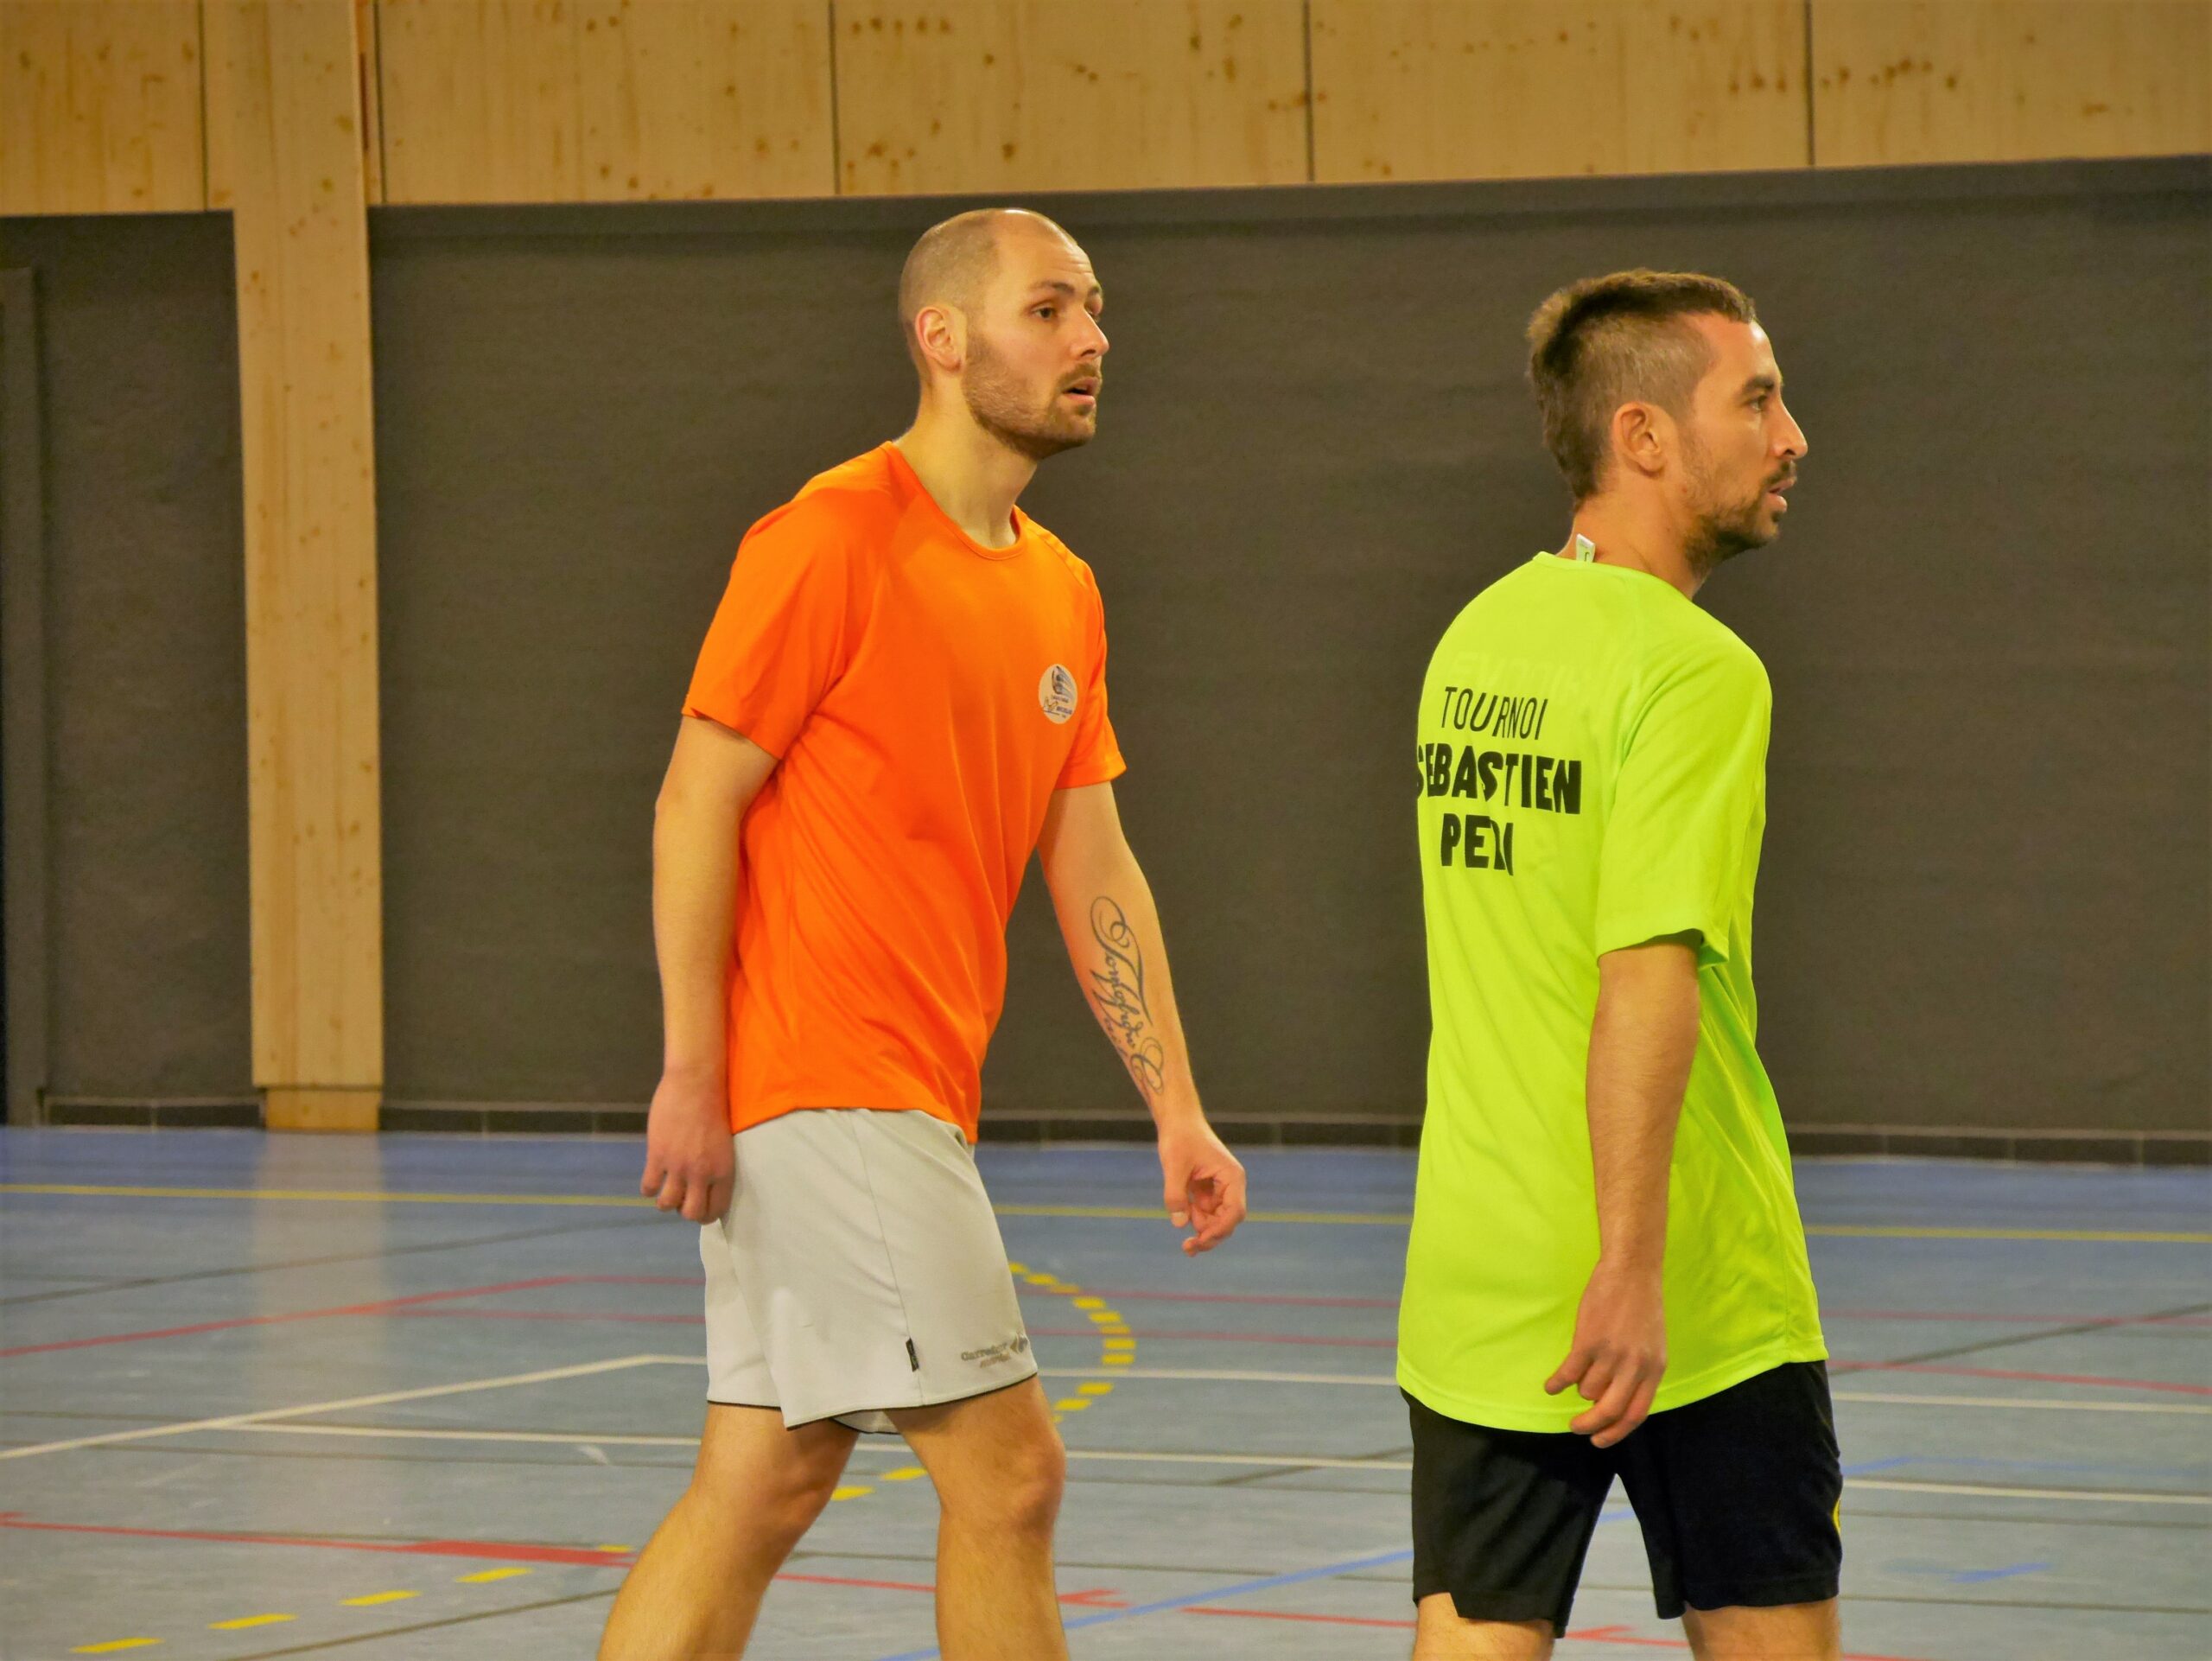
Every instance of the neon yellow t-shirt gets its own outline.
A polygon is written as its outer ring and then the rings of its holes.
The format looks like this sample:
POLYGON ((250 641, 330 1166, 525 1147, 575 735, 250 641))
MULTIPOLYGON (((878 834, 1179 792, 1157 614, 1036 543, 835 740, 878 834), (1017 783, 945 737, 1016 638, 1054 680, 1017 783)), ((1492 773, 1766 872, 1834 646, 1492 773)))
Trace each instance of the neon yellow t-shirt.
POLYGON ((1756 1049, 1750 920, 1763 830, 1770 691, 1763 665, 1736 634, 1664 581, 1642 571, 1542 555, 1484 589, 1451 624, 1433 656, 1419 707, 1420 826, 1433 1027, 1415 1206, 1401 1312, 1398 1382, 1440 1415, 1498 1429, 1562 1432, 1587 1405, 1573 1390, 1547 1397, 1541 1385, 1569 1352, 1579 1300, 1597 1257, 1599 1237, 1584 1084, 1601 954, 1677 933, 1699 935, 1700 1036, 1674 1147, 1663 1278, 1669 1364, 1653 1410, 1681 1407, 1779 1365, 1826 1357, 1779 1107, 1756 1049))

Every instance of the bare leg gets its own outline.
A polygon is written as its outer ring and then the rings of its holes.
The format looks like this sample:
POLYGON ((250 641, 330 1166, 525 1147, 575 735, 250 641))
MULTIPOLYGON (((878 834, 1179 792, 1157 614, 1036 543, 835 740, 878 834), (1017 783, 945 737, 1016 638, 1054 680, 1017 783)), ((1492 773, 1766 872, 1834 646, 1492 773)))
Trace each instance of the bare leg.
POLYGON ((941 1506, 938 1559, 937 1629, 944 1661, 1064 1661, 1067 1654, 1053 1577, 1052 1535, 1064 1484, 1065 1454, 1039 1382, 1033 1378, 1019 1385, 944 1406, 897 1411, 890 1416, 933 1480, 941 1506))
POLYGON ((1836 1600, 1817 1603, 1766 1607, 1733 1607, 1713 1610, 1688 1609, 1683 1620, 1696 1661, 1837 1661, 1840 1652, 1840 1619, 1836 1600))
POLYGON ((741 1656, 769 1581, 830 1497, 857 1434, 831 1420, 787 1430, 773 1410, 710 1404, 693 1480, 632 1568, 612 1610, 599 1653, 601 1661, 728 1661, 741 1656))
POLYGON ((1465 1620, 1459 1615, 1449 1593, 1439 1593, 1420 1600, 1413 1661, 1548 1661, 1553 1653, 1552 1624, 1548 1620, 1507 1622, 1465 1620))

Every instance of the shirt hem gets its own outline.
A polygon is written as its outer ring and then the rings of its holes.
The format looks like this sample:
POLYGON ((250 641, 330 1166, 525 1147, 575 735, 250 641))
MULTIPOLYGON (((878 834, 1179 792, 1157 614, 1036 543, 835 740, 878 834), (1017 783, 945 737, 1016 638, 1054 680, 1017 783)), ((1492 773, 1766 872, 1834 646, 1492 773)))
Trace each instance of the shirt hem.
POLYGON ((772 1098, 766 1104, 752 1104, 741 1111, 733 1106, 728 1117, 733 1136, 794 1111, 825 1110, 855 1110, 887 1111, 919 1111, 956 1128, 971 1145, 977 1141, 976 1130, 958 1117, 953 1111, 935 1101, 841 1100, 826 1102, 810 1098, 772 1098))
MULTIPOLYGON (((1399 1386, 1433 1411, 1460 1422, 1495 1429, 1543 1433, 1571 1433, 1572 1422, 1592 1405, 1570 1391, 1555 1409, 1538 1410, 1482 1398, 1438 1387, 1424 1378, 1402 1356, 1395 1372, 1399 1386)), ((1784 1339, 1719 1365, 1686 1381, 1664 1381, 1649 1410, 1653 1415, 1708 1398, 1773 1368, 1791 1363, 1827 1360, 1828 1353, 1823 1341, 1784 1339)))

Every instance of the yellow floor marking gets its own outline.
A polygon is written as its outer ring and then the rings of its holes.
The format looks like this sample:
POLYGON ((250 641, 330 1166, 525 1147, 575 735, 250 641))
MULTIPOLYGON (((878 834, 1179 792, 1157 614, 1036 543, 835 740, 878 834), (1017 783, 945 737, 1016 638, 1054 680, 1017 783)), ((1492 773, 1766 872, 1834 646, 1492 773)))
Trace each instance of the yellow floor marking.
POLYGON ((102 1642, 77 1646, 70 1652, 79 1654, 105 1654, 158 1645, 163 1641, 156 1638, 137 1637, 102 1642))
POLYGON ((529 1569, 518 1566, 486 1569, 456 1577, 456 1583, 470 1584, 491 1582, 525 1575, 531 1572, 529 1569))
POLYGON ((911 1466, 880 1473, 880 1480, 887 1481, 906 1481, 925 1477, 926 1473, 923 1467, 911 1466))
POLYGON ((1091 1403, 1088 1398, 1072 1397, 1053 1403, 1054 1410, 1064 1413, 1086 1410, 1091 1403))
POLYGON ((632 1547, 626 1544, 614 1543, 613 1544, 601 1544, 594 1549, 603 1552, 614 1553, 622 1553, 632 1550, 632 1547))
POLYGON ((1110 1393, 1114 1388, 1113 1384, 1103 1382, 1090 1382, 1078 1384, 1078 1393, 1088 1396, 1101 1396, 1110 1393))
POLYGON ((867 1495, 875 1491, 870 1486, 842 1486, 834 1489, 831 1497, 832 1500, 845 1500, 867 1495))
POLYGON ((238 1618, 209 1624, 208 1631, 226 1631, 242 1630, 295 1620, 296 1617, 289 1613, 266 1613, 238 1618))
MULTIPOLYGON (((0 1193, 94 1197, 207 1199, 333 1203, 537 1206, 643 1208, 654 1203, 641 1197, 591 1194, 527 1194, 196 1187, 0 1182, 0 1193)), ((1806 1231, 1814 1236, 1916 1239, 1971 1239, 2064 1242, 2212 1244, 2212 1231, 2057 1230, 2004 1228, 1849 1225, 1814 1225, 1806 1231)), ((1412 1220, 1409 1212, 1255 1212, 1249 1213, 1247 1222, 1325 1225, 1406 1227, 1412 1220)), ((1158 1208, 1010 1204, 994 1207, 1002 1216, 1072 1219, 1160 1219, 1158 1208)), ((1065 1289, 1065 1284, 1049 1276, 1031 1282, 1065 1289)))
POLYGON ((1093 1296, 1079 1296, 1071 1300, 1071 1307, 1081 1309, 1090 1310, 1099 1310, 1106 1308, 1103 1299, 1093 1296))
POLYGON ((1103 1364, 1108 1365, 1129 1365, 1135 1358, 1130 1354, 1126 1352, 1107 1353, 1102 1357, 1103 1364))
POLYGON ((1104 1340, 1103 1347, 1107 1352, 1125 1351, 1134 1351, 1135 1342, 1133 1336, 1108 1336, 1104 1340))
POLYGON ((1016 1276, 1022 1276, 1028 1273, 1027 1266, 1021 1263, 1009 1260, 1008 1268, 1011 1273, 1016 1276))
POLYGON ((1118 1314, 1111 1310, 1101 1308, 1090 1311, 1089 1318, 1093 1323, 1103 1326, 1124 1324, 1118 1314))
POLYGON ((411 1590, 391 1590, 341 1600, 343 1607, 372 1607, 415 1598, 418 1594, 411 1590))

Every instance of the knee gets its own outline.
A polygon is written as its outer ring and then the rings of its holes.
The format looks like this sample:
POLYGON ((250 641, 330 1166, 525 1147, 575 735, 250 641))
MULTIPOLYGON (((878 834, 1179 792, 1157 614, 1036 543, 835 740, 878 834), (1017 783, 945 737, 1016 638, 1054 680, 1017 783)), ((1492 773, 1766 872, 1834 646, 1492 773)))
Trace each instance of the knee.
POLYGON ((1057 1435, 1048 1431, 1042 1436, 1007 1452, 992 1467, 987 1481, 969 1486, 965 1492, 949 1493, 940 1487, 940 1500, 946 1511, 968 1525, 1029 1537, 1048 1537, 1053 1531, 1065 1488, 1065 1452, 1057 1435))

